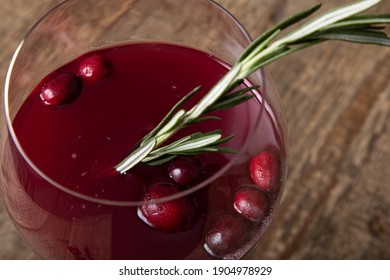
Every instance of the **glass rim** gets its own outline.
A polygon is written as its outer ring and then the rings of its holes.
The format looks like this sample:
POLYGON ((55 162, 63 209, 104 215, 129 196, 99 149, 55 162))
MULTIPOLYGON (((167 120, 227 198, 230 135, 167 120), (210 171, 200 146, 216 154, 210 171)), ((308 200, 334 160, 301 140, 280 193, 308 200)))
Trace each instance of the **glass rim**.
MULTIPOLYGON (((41 17, 28 31, 17 47, 13 55, 6 74, 4 90, 4 99, 3 97, 5 118, 9 134, 18 151, 29 166, 43 179, 53 186, 63 192, 83 200, 94 203, 111 206, 120 206, 124 207, 145 205, 145 201, 140 200, 136 201, 127 201, 106 199, 93 197, 70 189, 52 179, 47 175, 38 167, 34 163, 25 152, 13 128, 10 111, 9 98, 10 84, 14 66, 17 61, 20 52, 25 42, 34 31, 39 24, 43 22, 45 18, 68 2, 72 2, 72 0, 65 0, 52 8, 41 17)), ((202 189, 217 179, 223 174, 231 168, 245 150, 248 145, 250 140, 250 136, 257 127, 263 111, 266 102, 265 93, 259 90, 262 94, 263 102, 259 110, 259 115, 254 124, 248 132, 241 146, 239 153, 235 154, 227 163, 214 174, 201 182, 188 189, 183 190, 176 194, 153 200, 153 203, 161 203, 185 197, 202 189)), ((234 25, 239 29, 241 34, 247 40, 249 45, 252 41, 252 38, 243 26, 229 11, 219 4, 212 0, 195 0, 195 2, 204 2, 209 3, 215 7, 220 12, 229 18, 234 25)), ((264 70, 260 69, 255 73, 259 73, 264 83, 266 83, 264 70)))

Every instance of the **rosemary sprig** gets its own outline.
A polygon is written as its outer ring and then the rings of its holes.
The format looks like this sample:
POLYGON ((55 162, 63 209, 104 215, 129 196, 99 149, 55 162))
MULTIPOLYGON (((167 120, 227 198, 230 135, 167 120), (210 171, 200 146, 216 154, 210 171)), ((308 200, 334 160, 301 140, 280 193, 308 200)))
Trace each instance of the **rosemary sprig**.
POLYGON ((250 87, 242 89, 236 89, 247 77, 264 66, 272 62, 292 53, 328 40, 340 40, 357 43, 363 43, 390 46, 390 38, 382 31, 383 25, 390 23, 390 14, 378 15, 357 15, 377 4, 382 0, 361 0, 359 1, 327 12, 312 20, 290 33, 279 39, 277 38, 283 30, 310 16, 320 8, 320 4, 295 15, 277 24, 255 39, 244 51, 233 66, 219 82, 194 106, 189 111, 183 110, 183 105, 194 95, 199 92, 200 86, 196 88, 176 104, 159 124, 147 135, 142 140, 137 148, 119 164, 114 167, 119 173, 124 173, 140 162, 151 164, 160 164, 170 160, 179 155, 194 155, 206 152, 237 152, 231 149, 218 146, 231 139, 234 135, 222 139, 222 132, 218 130, 207 133, 196 133, 182 138, 170 144, 163 145, 170 137, 183 128, 198 122, 217 118, 206 114, 238 105, 254 97, 249 93, 257 87, 250 87))

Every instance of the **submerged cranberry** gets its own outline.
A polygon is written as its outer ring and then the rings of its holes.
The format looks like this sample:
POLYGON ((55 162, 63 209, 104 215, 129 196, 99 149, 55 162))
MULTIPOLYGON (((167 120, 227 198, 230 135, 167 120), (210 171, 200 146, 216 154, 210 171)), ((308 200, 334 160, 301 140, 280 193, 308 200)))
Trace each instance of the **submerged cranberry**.
POLYGON ((262 151, 256 155, 251 159, 249 168, 252 179, 257 186, 261 189, 265 191, 274 191, 278 183, 280 175, 281 169, 280 164, 280 160, 276 150, 274 149, 270 149, 262 151))
POLYGON ((211 224, 205 236, 205 242, 204 247, 211 255, 222 258, 230 254, 233 254, 240 249, 249 238, 248 233, 249 225, 247 221, 238 216, 230 214, 223 214, 217 218, 215 222, 211 224))
POLYGON ((257 222, 261 221, 267 214, 269 210, 269 202, 267 198, 263 192, 252 187, 243 187, 237 191, 234 197, 234 207, 239 214, 252 221, 257 222))
POLYGON ((183 231, 189 228, 193 224, 195 216, 195 203, 190 197, 184 197, 159 203, 156 203, 155 200, 177 194, 181 191, 173 185, 168 183, 159 183, 151 186, 145 194, 144 199, 145 203, 140 207, 138 209, 138 215, 144 222, 153 227, 168 232, 173 233, 183 231))
POLYGON ((112 62, 105 57, 101 55, 95 55, 87 58, 82 61, 79 68, 79 73, 80 77, 85 80, 91 82, 96 82, 104 79, 111 75, 112 69, 112 62))
POLYGON ((44 103, 51 106, 59 106, 67 104, 72 102, 77 99, 80 94, 82 90, 82 83, 80 79, 76 76, 70 73, 59 73, 54 76, 48 81, 44 84, 41 90, 40 96, 44 103))
POLYGON ((201 163, 197 159, 189 157, 182 157, 172 160, 172 161, 168 168, 169 175, 175 182, 181 185, 185 186, 193 184, 201 178, 201 163))
POLYGON ((83 253, 77 246, 71 245, 70 244, 67 248, 67 250, 71 253, 74 258, 74 259, 79 260, 93 260, 94 258, 91 253, 88 247, 85 248, 83 253))

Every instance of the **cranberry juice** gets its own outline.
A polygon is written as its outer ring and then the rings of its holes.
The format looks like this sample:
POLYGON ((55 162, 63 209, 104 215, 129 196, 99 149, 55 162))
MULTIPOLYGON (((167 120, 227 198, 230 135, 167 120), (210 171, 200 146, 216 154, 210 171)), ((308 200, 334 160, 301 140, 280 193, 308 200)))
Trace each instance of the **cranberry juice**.
POLYGON ((189 103, 186 109, 195 104, 228 70, 230 66, 203 52, 181 46, 153 43, 145 43, 113 47, 86 54, 66 64, 48 75, 34 89, 19 110, 13 121, 16 143, 10 136, 2 165, 8 188, 5 199, 11 217, 27 241, 44 259, 170 259, 240 258, 257 242, 267 226, 279 196, 285 161, 282 133, 271 107, 267 105, 262 92, 254 91, 256 98, 230 109, 214 113, 222 120, 211 120, 187 127, 177 134, 176 138, 195 132, 206 132, 221 128, 225 137, 234 133, 235 137, 223 145, 241 151, 238 155, 219 153, 212 153, 193 156, 179 156, 168 162, 155 166, 140 164, 124 174, 115 173, 113 167, 128 155, 145 135, 157 125, 177 101, 200 84, 203 88, 189 103), (158 199, 183 192, 187 195, 176 199, 157 203, 158 199))

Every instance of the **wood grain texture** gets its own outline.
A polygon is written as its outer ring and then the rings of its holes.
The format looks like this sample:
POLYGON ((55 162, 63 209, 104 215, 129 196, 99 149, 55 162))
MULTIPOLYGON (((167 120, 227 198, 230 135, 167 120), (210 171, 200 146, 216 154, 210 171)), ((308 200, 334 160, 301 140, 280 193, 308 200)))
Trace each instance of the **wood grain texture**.
MULTIPOLYGON (((329 42, 287 57, 267 67, 268 72, 273 78, 280 93, 288 126, 289 152, 288 177, 280 208, 270 228, 258 245, 246 258, 253 259, 390 259, 390 185, 388 177, 390 168, 390 50, 382 47, 354 45, 340 42, 329 42)), ((2 21, 0 28, 0 80, 3 84, 7 67, 16 46, 33 23, 52 7, 62 1, 56 0, 16 0, 10 1, 0 0, 0 17, 2 21)), ((253 38, 277 21, 316 3, 316 0, 216 0, 228 9, 243 25, 253 38)), ((0 203, 0 259, 34 259, 38 258, 21 239, 13 227, 4 209, 0 203)), ((390 1, 385 1, 372 11, 390 13, 390 1)), ((324 10, 351 1, 330 0, 324 2, 324 10)))

